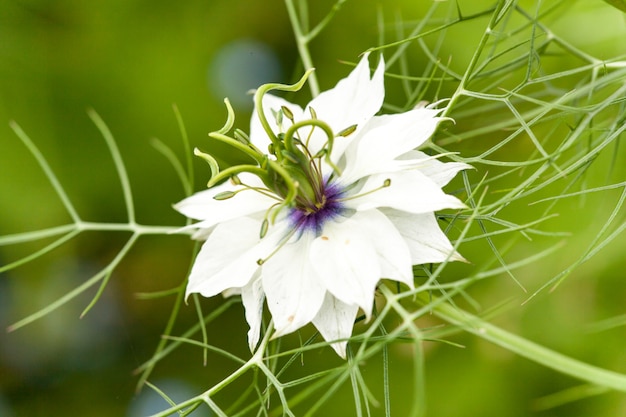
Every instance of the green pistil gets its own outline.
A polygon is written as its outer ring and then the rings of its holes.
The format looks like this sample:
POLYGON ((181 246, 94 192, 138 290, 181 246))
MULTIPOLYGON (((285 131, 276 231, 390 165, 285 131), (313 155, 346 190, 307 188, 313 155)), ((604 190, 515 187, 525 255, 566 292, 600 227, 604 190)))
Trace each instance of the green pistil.
POLYGON ((284 208, 295 209, 305 214, 315 216, 323 212, 337 202, 329 202, 326 192, 327 182, 322 173, 322 161, 333 169, 331 177, 340 175, 340 170, 331 159, 335 138, 348 136, 356 130, 356 125, 350 126, 335 135, 330 126, 318 118, 314 108, 309 108, 311 119, 297 122, 290 108, 284 106, 270 115, 266 115, 262 104, 264 95, 272 90, 289 91, 297 91, 303 86, 312 71, 307 71, 297 83, 292 85, 276 84, 265 84, 256 91, 254 99, 258 118, 271 143, 268 150, 269 154, 263 152, 253 145, 243 132, 233 129, 235 119, 234 112, 229 102, 225 100, 228 115, 226 123, 220 130, 210 133, 209 136, 241 152, 250 158, 255 162, 229 167, 221 171, 216 160, 210 155, 197 151, 195 152, 209 164, 211 171, 211 177, 208 183, 209 188, 229 178, 239 185, 244 185, 240 190, 223 192, 216 195, 214 199, 223 200, 233 198, 239 191, 252 190, 277 199, 277 203, 271 206, 266 213, 261 232, 262 237, 266 234, 269 227, 284 208), (257 176, 267 188, 251 187, 241 183, 238 179, 238 175, 244 172, 257 176), (321 148, 313 154, 309 147, 314 134, 321 131, 326 139, 321 148), (274 118, 280 132, 273 132, 267 116, 274 118), (291 123, 283 133, 282 126, 288 119, 291 123), (303 129, 310 129, 305 138, 301 137, 303 129))
MULTIPOLYGON (((270 91, 275 90, 293 92, 300 90, 313 70, 314 69, 309 69, 298 82, 292 85, 289 85, 273 83, 266 84, 258 88, 255 93, 254 98, 255 106, 259 120, 264 129, 274 146, 279 147, 279 141, 277 135, 272 130, 265 115, 262 103, 263 96, 270 91)), ((283 156, 277 153, 277 158, 280 160, 283 156)))

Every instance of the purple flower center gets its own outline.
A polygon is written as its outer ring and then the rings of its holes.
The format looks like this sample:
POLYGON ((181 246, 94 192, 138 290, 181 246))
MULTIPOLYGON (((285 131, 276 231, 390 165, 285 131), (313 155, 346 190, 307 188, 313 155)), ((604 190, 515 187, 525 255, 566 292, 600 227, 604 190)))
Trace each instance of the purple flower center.
POLYGON ((319 194, 316 199, 318 201, 298 201, 295 208, 291 212, 289 216, 295 228, 301 233, 308 231, 314 232, 317 235, 321 234, 324 223, 338 216, 345 210, 341 201, 343 190, 335 184, 330 183, 326 183, 321 187, 319 194))

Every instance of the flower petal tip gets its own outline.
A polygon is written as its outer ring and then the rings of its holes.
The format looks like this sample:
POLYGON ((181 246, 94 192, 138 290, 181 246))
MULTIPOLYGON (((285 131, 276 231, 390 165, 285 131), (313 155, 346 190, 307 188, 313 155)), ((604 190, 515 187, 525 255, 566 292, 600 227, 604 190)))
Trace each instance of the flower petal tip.
POLYGON ((451 256, 450 260, 453 261, 463 262, 464 263, 470 264, 472 263, 460 254, 461 253, 456 252, 451 256))
POLYGON ((258 344, 259 338, 257 334, 256 338, 250 336, 252 335, 248 334, 248 345, 251 353, 254 353, 258 344))
POLYGON ((337 354, 339 356, 346 361, 347 357, 346 353, 347 347, 347 342, 339 342, 337 343, 333 343, 330 345, 337 354))

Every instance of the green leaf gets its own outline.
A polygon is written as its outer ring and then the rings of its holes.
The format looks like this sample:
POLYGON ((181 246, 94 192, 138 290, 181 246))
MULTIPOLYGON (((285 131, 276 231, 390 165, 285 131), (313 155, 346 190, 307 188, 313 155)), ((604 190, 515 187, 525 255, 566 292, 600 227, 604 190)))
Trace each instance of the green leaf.
POLYGON ((626 0, 603 0, 607 3, 623 12, 626 12, 626 0))

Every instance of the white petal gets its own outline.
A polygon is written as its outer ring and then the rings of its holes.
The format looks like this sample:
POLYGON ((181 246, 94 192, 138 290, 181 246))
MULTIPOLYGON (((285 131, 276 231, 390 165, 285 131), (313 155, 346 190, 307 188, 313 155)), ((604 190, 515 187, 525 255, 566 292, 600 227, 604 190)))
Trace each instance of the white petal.
POLYGON ((391 170, 393 166, 393 161, 399 156, 423 144, 434 132, 438 124, 442 119, 436 116, 442 111, 430 109, 421 108, 398 114, 377 116, 369 120, 359 133, 358 138, 353 141, 345 151, 346 165, 341 181, 347 184, 355 181, 365 176, 391 170))
POLYGON ((203 245, 197 256, 191 271, 186 291, 187 296, 191 293, 199 293, 206 297, 211 297, 229 288, 243 287, 248 284, 259 267, 257 261, 266 257, 278 243, 285 233, 285 224, 274 225, 262 240, 259 235, 262 222, 245 217, 219 224, 203 245))
MULTIPOLYGON (((304 113, 306 118, 309 113, 309 108, 313 108, 318 118, 328 124, 336 134, 353 125, 361 127, 380 110, 384 99, 384 61, 381 56, 376 70, 371 78, 368 58, 369 54, 365 54, 352 72, 346 78, 339 81, 335 87, 320 94, 310 102, 304 113)), ((340 137, 336 138, 332 156, 333 161, 337 161, 352 138, 354 134, 346 138, 340 137)), ((318 150, 315 146, 322 146, 326 138, 321 136, 314 139, 318 142, 312 148, 313 154, 318 150)), ((320 129, 316 129, 316 133, 321 133, 320 129)))
POLYGON ((370 210, 368 211, 355 213, 352 217, 353 220, 358 221, 358 226, 369 238, 377 253, 381 269, 381 277, 391 279, 402 282, 413 289, 413 277, 411 255, 407 244, 394 224, 384 214, 377 210, 370 210))
POLYGON ((433 213, 417 214, 412 214, 390 209, 382 209, 383 213, 389 218, 400 232, 409 247, 411 258, 413 264, 438 263, 442 262, 448 259, 452 261, 466 261, 463 257, 453 249, 452 245, 447 237, 440 228, 433 213))
POLYGON ((318 312, 324 298, 325 290, 310 260, 309 248, 314 236, 309 233, 305 233, 297 241, 285 244, 262 267, 262 280, 263 288, 267 298, 268 307, 272 315, 276 332, 273 337, 278 337, 292 332, 308 324, 318 312))
MULTIPOLYGON (((321 308, 317 315, 313 320, 313 323, 325 340, 330 341, 342 339, 347 339, 351 336, 354 323, 358 310, 358 306, 344 303, 327 293, 321 308)), ((331 344, 331 347, 336 351, 338 355, 344 359, 346 358, 346 349, 347 341, 344 341, 331 344)))
POLYGON ((392 208, 412 213, 425 213, 450 208, 465 208, 464 204, 455 197, 445 194, 437 184, 425 175, 417 170, 411 170, 389 173, 379 174, 368 177, 364 182, 362 188, 355 192, 357 196, 345 201, 345 206, 359 211, 382 207, 392 208), (390 180, 390 186, 383 187, 386 180, 390 180))
POLYGON ((180 230, 180 231, 192 229, 195 229, 190 237, 194 240, 205 241, 215 228, 214 226, 207 228, 195 228, 195 224, 193 225, 186 226, 178 230, 180 230))
POLYGON ((467 169, 473 169, 472 166, 464 163, 456 162, 449 162, 445 163, 422 152, 413 150, 403 155, 399 159, 407 161, 414 161, 413 167, 414 166, 441 187, 447 185, 456 175, 459 171, 467 169))
POLYGON ((187 297, 190 293, 199 293, 207 297, 211 297, 232 287, 241 287, 247 283, 256 269, 258 269, 258 265, 248 274, 218 280, 216 277, 220 271, 238 260, 244 253, 257 244, 259 239, 258 232, 260 222, 247 218, 243 218, 219 224, 205 242, 197 255, 190 274, 186 292, 187 297))
POLYGON ((238 295, 241 295, 242 291, 242 287, 237 287, 235 288, 229 288, 225 290, 222 292, 222 296, 225 298, 227 298, 238 295))
MULTIPOLYGON (((288 108, 293 113, 295 121, 302 121, 302 109, 299 105, 291 103, 279 97, 269 94, 265 94, 262 101, 264 114, 272 131, 276 134, 285 132, 292 124, 290 120, 283 116, 282 126, 278 126, 275 114, 284 106, 288 108)), ((262 152, 267 152, 268 146, 271 142, 270 138, 260 122, 257 111, 255 107, 252 114, 250 130, 250 141, 262 152)))
POLYGON ((242 302, 244 306, 246 320, 249 326, 248 337, 249 348, 253 352, 259 340, 262 318, 264 295, 260 278, 253 278, 252 282, 245 286, 241 290, 242 302))
POLYGON ((311 245, 311 260, 318 274, 322 279, 327 290, 337 298, 347 304, 355 304, 362 308, 369 318, 372 307, 375 287, 381 276, 380 262, 377 258, 377 252, 370 239, 360 227, 360 223, 351 217, 342 222, 330 221, 325 224, 321 236, 315 239, 311 245))
MULTIPOLYGON (((241 191, 229 199, 217 200, 213 198, 220 193, 238 191, 244 189, 244 185, 235 185, 228 181, 210 189, 199 192, 177 203, 173 208, 190 218, 202 221, 186 227, 183 229, 209 228, 219 223, 229 220, 263 211, 275 204, 275 200, 265 195, 250 189, 241 191)), ((254 187, 264 187, 263 183, 254 175, 243 173, 239 177, 243 184, 254 187)))

